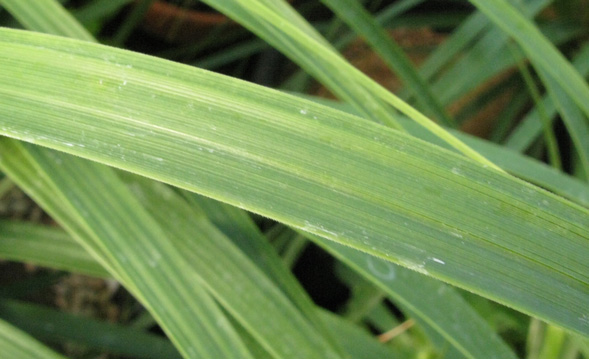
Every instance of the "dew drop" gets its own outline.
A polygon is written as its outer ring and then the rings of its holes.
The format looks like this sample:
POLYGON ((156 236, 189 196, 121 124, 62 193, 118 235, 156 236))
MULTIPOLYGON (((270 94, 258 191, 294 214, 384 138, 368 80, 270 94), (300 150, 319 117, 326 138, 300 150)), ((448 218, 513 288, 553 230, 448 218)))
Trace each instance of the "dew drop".
POLYGON ((444 265, 445 263, 444 261, 437 258, 432 258, 433 261, 440 264, 444 265))

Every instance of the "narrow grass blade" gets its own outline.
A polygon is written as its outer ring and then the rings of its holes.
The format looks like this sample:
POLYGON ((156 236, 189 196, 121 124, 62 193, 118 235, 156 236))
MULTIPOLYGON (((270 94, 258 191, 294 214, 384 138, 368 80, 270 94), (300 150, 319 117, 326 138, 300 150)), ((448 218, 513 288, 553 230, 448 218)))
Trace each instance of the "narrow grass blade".
POLYGON ((554 78, 543 69, 539 69, 539 73, 551 96, 558 110, 572 140, 578 155, 581 167, 585 173, 589 173, 589 123, 583 114, 554 78))
POLYGON ((242 2, 234 0, 211 1, 206 0, 205 3, 234 19, 292 59, 308 72, 318 79, 339 97, 345 101, 351 103, 368 118, 395 128, 400 129, 395 119, 396 115, 381 101, 371 94, 369 90, 362 86, 350 86, 351 83, 356 83, 357 79, 349 71, 352 67, 322 38, 320 34, 286 3, 281 1, 258 1, 242 2), (329 59, 323 58, 325 54, 331 55, 329 59))
POLYGON ((198 60, 191 65, 206 69, 214 69, 246 57, 250 56, 268 48, 267 44, 259 40, 253 40, 223 50, 214 54, 198 60))
POLYGON ((516 359, 515 355, 491 329, 481 317, 451 288, 444 284, 369 255, 313 235, 308 237, 314 241, 382 290, 403 308, 407 308, 409 313, 433 328, 462 354, 467 358, 516 359))
POLYGON ((432 92, 425 80, 420 76, 408 57, 405 54, 402 49, 371 16, 362 6, 357 0, 323 0, 324 3, 352 28, 354 29, 356 33, 366 39, 368 43, 382 58, 389 67, 403 80, 405 85, 412 89, 421 107, 429 114, 438 120, 441 124, 452 127, 456 126, 454 122, 445 111, 440 102, 432 92))
MULTIPOLYGON (((94 330, 99 331, 106 331, 109 325, 103 325, 82 319, 77 320, 68 318, 59 319, 59 314, 55 314, 47 313, 43 315, 45 321, 48 321, 49 325, 53 321, 66 324, 66 328, 76 328, 82 326, 86 327, 85 333, 78 333, 77 328, 73 331, 64 329, 55 328, 48 333, 43 332, 43 328, 48 324, 41 321, 27 321, 28 316, 21 313, 26 309, 21 306, 4 304, 0 302, 0 311, 4 314, 4 318, 8 318, 12 321, 25 321, 25 327, 32 333, 40 333, 49 338, 57 339, 56 335, 60 335, 71 340, 80 340, 84 342, 92 341, 94 346, 101 346, 103 342, 106 343, 110 339, 106 338, 102 341, 98 338, 93 340, 92 337, 99 334, 86 334, 86 332, 94 330)), ((57 258, 51 255, 43 262, 50 267, 57 268, 62 267, 62 262, 70 263, 67 268, 74 272, 83 272, 88 264, 82 263, 76 259, 87 255, 83 248, 74 242, 62 231, 55 229, 49 229, 33 225, 15 224, 7 223, 8 229, 12 232, 23 231, 27 233, 47 233, 55 237, 61 237, 61 242, 70 250, 63 252, 63 258, 57 258)), ((233 297, 237 300, 244 301, 244 305, 248 306, 250 313, 266 321, 266 325, 261 328, 268 327, 269 330, 273 329, 267 325, 278 321, 276 325, 280 325, 282 330, 273 330, 277 335, 280 333, 289 333, 290 321, 280 323, 279 317, 273 316, 271 320, 265 317, 269 315, 266 311, 263 315, 256 308, 257 304, 266 308, 270 308, 265 301, 268 299, 261 299, 258 303, 249 301, 246 297, 235 294, 233 297)), ((47 247, 47 242, 52 242, 52 238, 43 236, 35 241, 41 245, 32 249, 22 256, 23 260, 34 260, 42 255, 44 247, 47 247)), ((113 329, 117 337, 128 338, 134 335, 131 331, 115 328, 108 330, 109 335, 113 335, 113 329)), ((195 220, 202 223, 198 226, 199 232, 199 236, 203 235, 202 229, 203 223, 206 228, 206 222, 201 215, 199 219, 188 217, 182 217, 187 221, 193 224, 195 220)), ((253 294, 258 293, 264 296, 268 296, 270 292, 259 290, 251 290, 248 292, 253 294)), ((305 346, 300 346, 300 350, 296 350, 299 355, 305 355, 305 346)), ((125 353, 124 346, 117 351, 118 346, 110 348, 116 352, 125 353)), ((44 312, 31 307, 32 314, 44 312)), ((275 344, 279 344, 283 341, 275 339, 274 343, 270 343, 270 348, 275 344)), ((214 256, 215 253, 207 252, 214 258, 221 258, 224 256, 214 256)), ((163 191, 169 195, 174 196, 169 189, 163 191)), ((213 282, 217 279, 213 276, 206 280, 213 282)), ((315 314, 315 309, 313 305, 314 320, 319 320, 315 314)), ((154 355, 162 350, 150 350, 154 355)), ((131 182, 131 186, 138 186, 137 182, 131 182)), ((0 256, 5 254, 0 246, 0 256)), ((296 315, 288 317, 294 320, 298 317, 296 315)), ((147 350, 150 347, 145 345, 143 350, 147 350)), ((1 241, 4 233, 0 233, 0 239, 1 241)), ((161 343, 152 343, 155 345, 161 346, 161 343)), ((131 181, 133 176, 129 176, 128 180, 131 181)), ((289 310, 285 310, 284 314, 288 314, 289 310)), ((177 206, 173 212, 177 213, 177 206)), ((218 240, 221 238, 217 237, 212 239, 218 240)), ((208 227, 208 231, 214 230, 208 227)), ((198 251, 204 251, 200 247, 198 251)), ((143 181, 145 186, 148 182, 143 181)), ((232 269, 228 268, 225 270, 229 271, 232 269)), ((49 243, 50 247, 54 244, 49 243)), ((91 257, 88 261, 92 262, 91 257)), ((97 266, 96 261, 93 265, 97 266)), ((292 335, 296 335, 294 331, 292 335)), ((13 238, 16 236, 9 236, 13 238)))
POLYGON ((125 43, 132 32, 140 23, 152 4, 156 1, 154 0, 138 0, 125 20, 117 31, 112 40, 115 45, 121 46, 125 43))
MULTIPOLYGON (((440 99, 443 105, 448 105, 494 76, 511 67, 515 66, 515 60, 506 47, 509 37, 500 30, 491 26, 489 21, 481 13, 475 14, 458 29, 447 42, 442 44, 431 56, 432 61, 428 59, 424 65, 423 70, 427 75, 432 76, 445 69, 433 84, 433 91, 440 94, 440 99), (485 61, 485 59, 493 59, 493 61, 485 61), (465 68, 471 70, 465 72, 465 68)), ((524 7, 526 16, 532 17, 544 8, 550 2, 546 0, 533 0, 527 2, 524 7)))
POLYGON ((275 285, 226 237, 207 220, 203 213, 196 212, 176 193, 165 185, 144 179, 134 178, 129 184, 145 207, 173 239, 174 243, 192 265, 195 273, 200 280, 223 306, 253 338, 257 340, 267 352, 277 358, 289 358, 294 355, 305 358, 342 358, 323 337, 275 285))
POLYGON ((269 1, 265 0, 255 1, 232 0, 212 1, 205 0, 208 4, 219 9, 251 29, 274 46, 292 58, 304 67, 308 67, 314 75, 321 79, 332 76, 324 83, 338 94, 348 94, 350 90, 356 92, 352 100, 346 95, 343 99, 355 105, 364 114, 372 120, 383 123, 393 128, 402 129, 398 124, 398 120, 391 116, 390 105, 444 140, 465 155, 480 163, 500 171, 500 169, 482 156, 461 142, 438 125, 362 73, 348 63, 330 47, 325 45, 325 41, 309 34, 311 30, 305 31, 300 29, 289 18, 299 18, 285 7, 281 7, 282 12, 273 11, 276 4, 287 4, 281 1, 269 1), (337 82, 348 81, 341 92, 339 84, 333 88, 330 84, 334 78, 337 82), (267 7, 268 2, 273 5, 267 7))
MULTIPOLYGON (((528 90, 534 102, 536 110, 537 110, 543 125, 544 140, 546 144, 549 159, 549 163, 558 170, 562 170, 562 163, 560 153, 558 146, 557 140, 546 111, 541 100, 541 96, 540 91, 535 83, 531 73, 524 63, 523 64, 524 58, 520 61, 517 61, 517 65, 528 90)), ((510 44, 510 48, 515 57, 520 57, 521 52, 517 46, 518 45, 510 44)))
MULTIPOLYGON (((110 277, 104 270, 88 271, 87 267, 94 268, 100 268, 96 261, 92 259, 80 245, 76 243, 62 230, 35 225, 19 223, 3 222, 0 228, 0 258, 5 258, 29 261, 42 264, 52 268, 63 269, 79 273, 100 274, 104 277, 110 277), (21 244, 14 241, 31 241, 31 236, 34 243, 23 250, 21 244), (61 256, 51 254, 60 248, 66 249, 61 251, 61 256)), ((262 329, 266 328, 277 334, 281 332, 285 335, 290 332, 290 326, 295 323, 299 316, 284 308, 284 314, 290 313, 288 321, 280 322, 281 315, 271 315, 267 310, 274 306, 266 301, 272 300, 271 291, 262 289, 254 290, 250 288, 247 292, 255 296, 250 299, 238 293, 225 294, 225 296, 242 302, 248 308, 245 312, 269 323, 276 323, 281 329, 272 331, 272 327, 267 324, 258 327, 262 329), (256 310, 256 306, 262 306, 266 310, 256 310), (261 298, 256 299, 256 293, 261 294, 261 298)), ((315 323, 319 330, 327 332, 324 325, 316 315, 316 309, 301 287, 293 282, 294 278, 282 266, 278 268, 278 273, 269 271, 274 277, 278 276, 277 280, 291 297, 294 303, 306 312, 308 320, 315 323)), ((155 188, 160 188, 159 194, 164 193, 169 203, 173 197, 174 203, 180 205, 164 212, 174 214, 174 217, 183 216, 181 221, 186 222, 178 227, 183 228, 196 223, 198 232, 197 237, 207 232, 216 232, 201 215, 187 209, 185 203, 177 203, 182 200, 175 197, 171 190, 163 188, 158 183, 155 188), (178 211, 178 207, 184 207, 184 211, 178 211)), ((126 175, 127 180, 134 189, 144 198, 157 198, 149 189, 150 185, 144 179, 137 182, 133 175, 126 175), (148 196, 142 191, 147 191, 148 196)), ((87 334, 80 336, 75 333, 71 335, 61 334, 67 339, 88 341, 87 334)), ((35 326, 31 323, 27 328, 32 329, 31 333, 36 333, 43 328, 43 323, 35 326)), ((214 287, 219 278, 213 275, 204 279, 214 287)), ((255 252, 265 255, 265 262, 274 263, 266 250, 255 252)), ((222 259, 225 255, 209 251, 205 252, 213 258, 222 259)), ((284 347, 283 340, 274 338, 268 346, 281 345, 284 347)), ((84 319, 67 325, 67 327, 84 325, 84 319)), ((296 351, 301 355, 306 355, 304 345, 299 345, 300 349, 296 351)), ((292 332, 290 342, 294 339, 303 328, 292 332)), ((225 270, 220 271, 218 276, 224 276, 223 272, 232 271, 230 267, 225 266, 225 270)), ((221 236, 211 237, 215 242, 226 240, 221 236)), ((53 334, 52 338, 56 338, 57 331, 53 330, 49 333, 45 333, 45 336, 53 334)), ((245 214, 242 210, 235 209, 234 214, 245 214)), ((0 302, 0 311, 5 313, 4 318, 8 318, 0 302)), ((211 271, 199 270, 201 276, 211 271)), ((249 272, 242 267, 240 269, 243 274, 249 272)), ((161 201, 157 200, 152 206, 157 206, 161 201)), ((244 278, 238 278, 240 283, 244 282, 244 278)), ((199 246, 198 251, 203 251, 203 246, 199 246)), ((255 325, 254 321, 249 320, 250 325, 255 325)), ((22 317, 15 313, 22 320, 27 319, 22 317)), ((97 325, 97 329, 106 327, 97 325)), ((237 290, 235 284, 232 290, 237 290)), ((273 256, 279 259, 274 252, 273 256)), ((223 210, 223 205, 218 209, 223 210)), ((158 207, 160 211, 164 209, 158 207)), ((252 329, 256 331, 260 329, 252 329)))
MULTIPOLYGON (((354 297, 357 297, 358 304, 349 301, 348 304, 356 305, 359 311, 349 313, 355 315, 358 321, 362 318, 362 322, 371 326, 380 333, 378 336, 379 340, 387 342, 391 346, 400 348, 409 341, 410 345, 421 347, 423 354, 430 352, 429 356, 458 359, 466 358, 461 352, 440 334, 440 330, 432 328, 427 322, 421 319, 422 314, 416 314, 407 307, 401 305, 391 297, 386 295, 382 290, 343 262, 338 262, 341 264, 337 268, 338 277, 353 289, 354 297), (386 301, 394 303, 395 307, 401 311, 405 320, 400 323, 386 301), (370 305, 363 304, 362 301, 369 301, 370 305), (413 328, 417 329, 409 333, 407 332, 413 328), (364 306, 364 308, 358 307, 358 305, 364 306)), ((430 293, 430 297, 437 297, 438 293, 430 293)), ((455 331, 463 325, 457 322, 455 331)), ((481 334, 475 332, 475 337, 481 334)))
POLYGON ((81 25, 58 3, 52 0, 0 0, 0 5, 4 6, 21 24, 30 29, 46 29, 43 31, 88 41, 95 41, 92 35, 81 25))
POLYGON ((0 147, 3 153, 11 153, 10 157, 1 159, 0 167, 9 175, 50 214, 72 233, 75 238, 106 267, 113 276, 120 281, 151 311, 183 355, 188 358, 199 358, 220 355, 224 357, 247 358, 248 353, 217 306, 191 274, 190 268, 159 228, 120 182, 110 168, 10 140, 5 138, 0 141, 0 147))
POLYGON ((299 309, 329 341, 334 342, 331 337, 331 333, 326 330, 323 323, 316 316, 316 307, 307 293, 281 259, 267 239, 260 231, 246 211, 190 192, 183 191, 188 202, 199 211, 204 211, 211 222, 221 231, 266 274, 299 309))
POLYGON ((423 272, 582 334, 589 334, 589 325, 585 317, 589 278, 587 238, 589 211, 529 184, 403 134, 326 107, 243 82, 150 57, 88 43, 13 30, 0 30, 0 67, 10 75, 0 77, 0 132, 4 135, 28 141, 154 178, 252 211, 423 272))
POLYGON ((548 73, 554 78, 568 95, 587 116, 589 116, 589 87, 586 82, 557 49, 540 32, 532 23, 518 12, 515 7, 505 0, 469 0, 490 18, 493 22, 516 40, 534 64, 548 73))
POLYGON ((63 231, 57 228, 42 227, 26 223, 21 223, 10 221, 1 221, 0 226, 0 258, 11 260, 29 262, 42 266, 99 277, 110 277, 109 273, 101 266, 63 231))
POLYGON ((134 0, 97 0, 89 3, 78 9, 73 10, 72 13, 79 22, 84 23, 90 23, 94 21, 102 20, 107 17, 113 15, 123 7, 127 5, 134 0))
MULTIPOLYGON (((103 350, 128 357, 152 359, 167 358, 180 358, 180 355, 169 341, 159 336, 123 326, 66 313, 36 305, 27 303, 2 299, 0 303, 0 312, 3 319, 10 322, 46 342, 61 343, 65 340, 82 344, 94 349, 103 350)), ((26 358, 41 358, 37 356, 30 356, 26 358)))
MULTIPOLYGON (((378 25, 389 28, 394 25, 398 25, 406 17, 400 18, 399 16, 410 9, 424 2, 426 0, 402 0, 392 4, 374 16, 378 25)), ((301 87, 293 86, 298 82, 303 83, 307 83, 309 79, 308 74, 303 72, 301 69, 292 75, 290 79, 284 82, 281 87, 286 90, 291 91, 303 92, 301 87)), ((333 40, 329 35, 331 34, 326 32, 326 37, 329 41, 334 40, 333 46, 339 51, 341 51, 357 37, 354 33, 349 33, 333 40)), ((337 18, 339 26, 341 22, 337 18)))
POLYGON ((324 310, 318 310, 318 315, 336 335, 342 345, 350 354, 352 358, 359 359, 370 359, 377 358, 398 359, 405 358, 406 356, 395 350, 380 343, 366 331, 362 329, 334 314, 324 310))
MULTIPOLYGON (((514 150, 521 152, 525 151, 534 141, 538 137, 542 130, 542 123, 540 120, 538 112, 534 109, 527 115, 508 137, 505 142, 505 146, 514 150)), ((585 44, 578 53, 573 60, 573 65, 578 72, 585 78, 589 75, 589 44, 585 44)), ((550 121, 553 121, 557 110, 556 106, 548 94, 544 97, 543 102, 544 106, 549 114, 550 121)))
POLYGON ((17 328, 0 319, 0 346, 2 349, 2 356, 7 358, 16 359, 28 359, 32 358, 45 359, 64 359, 66 358, 54 352, 17 328))
POLYGON ((512 99, 501 111, 497 116, 497 120, 494 127, 488 137, 489 142, 496 143, 503 143, 512 129, 517 126, 522 113, 524 113, 530 99, 527 93, 523 90, 521 84, 518 84, 514 90, 515 92, 512 99))
POLYGON ((427 80, 434 78, 444 67, 479 36, 489 30, 490 25, 484 14, 478 12, 471 15, 467 20, 463 21, 457 29, 455 29, 451 36, 433 51, 426 61, 420 67, 420 74, 427 80))
MULTIPOLYGON (((32 149, 5 139, 0 144, 5 148, 12 148, 12 156, 1 165, 14 177, 18 177, 21 185, 40 203, 92 253, 113 276, 123 282, 127 287, 154 315, 185 357, 198 357, 223 356, 245 358, 250 356, 223 314, 207 293, 192 281, 187 263, 179 259, 169 260, 179 255, 151 219, 139 206, 110 169, 66 158, 59 158, 59 155, 32 149), (70 179, 65 168, 75 174, 83 168, 82 173, 96 181, 93 186, 87 181, 75 182, 65 185, 70 179), (96 188, 102 188, 106 196, 96 198, 97 202, 90 196, 96 188), (40 171, 45 173, 44 181, 30 182, 40 171), (132 242, 135 237, 148 241, 144 247, 138 242, 132 242), (124 222, 125 218, 136 225, 130 226, 124 222), (115 215, 117 208, 122 212, 121 216, 115 215), (119 237, 128 241, 112 241, 119 237), (70 207, 62 205, 69 202, 70 207), (163 258, 163 265, 158 263, 163 258), (148 272, 156 272, 155 276, 148 272)), ((17 16, 44 15, 31 2, 27 7, 16 7, 17 16)), ((29 24, 35 29, 61 34, 65 31, 47 22, 29 24)), ((64 23, 76 22, 63 9, 43 16, 54 16, 64 23)), ((69 35, 83 38, 82 34, 75 32, 69 35)), ((60 7, 53 0, 52 7, 60 7)))
POLYGON ((378 306, 382 304, 386 297, 384 292, 379 288, 370 282, 366 280, 354 270, 344 264, 340 260, 336 268, 336 272, 338 279, 344 282, 351 291, 350 297, 346 303, 345 311, 341 315, 348 320, 355 323, 360 323, 378 306))
MULTIPOLYGON (((548 166, 544 163, 494 143, 454 130, 448 130, 455 136, 513 175, 549 190, 585 207, 589 207, 589 185, 577 179, 548 166)), ((411 135, 423 140, 451 150, 451 147, 422 127, 408 119, 399 120, 411 135)), ((338 102, 308 96, 304 98, 348 113, 354 114, 353 109, 338 102)))

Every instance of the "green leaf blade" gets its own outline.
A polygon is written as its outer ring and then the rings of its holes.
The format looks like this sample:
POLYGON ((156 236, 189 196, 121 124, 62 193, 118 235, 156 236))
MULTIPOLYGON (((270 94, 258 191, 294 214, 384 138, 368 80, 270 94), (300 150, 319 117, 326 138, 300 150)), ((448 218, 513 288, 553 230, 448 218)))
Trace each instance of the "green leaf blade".
POLYGON ((328 6, 343 20, 370 44, 375 51, 379 53, 388 66, 397 73, 407 86, 411 88, 420 102, 421 106, 446 126, 455 127, 454 120, 447 113, 426 82, 417 71, 400 46, 393 40, 389 36, 386 32, 359 3, 355 0, 333 1, 335 0, 322 0, 328 6))
POLYGON ((93 42, 96 41, 90 33, 79 23, 56 1, 29 1, 7 0, 1 0, 0 4, 4 6, 19 22, 27 28, 32 30, 70 37, 93 42))
POLYGON ((584 318, 588 294, 588 210, 500 172, 494 171, 450 152, 331 109, 242 82, 149 57, 90 44, 3 29, 2 38, 0 64, 20 80, 0 83, 0 130, 6 135, 34 142, 179 186, 247 209, 332 240, 343 243, 441 279, 581 333, 588 334, 589 325, 584 318), (35 43, 43 43, 46 49, 38 50, 35 43), (46 79, 42 84, 35 80, 40 76, 46 79), (63 55, 71 60, 64 66, 63 55))
POLYGON ((514 6, 505 0, 469 0, 489 17, 492 21, 515 39, 528 55, 533 63, 552 75, 563 89, 587 116, 589 116, 589 87, 586 82, 553 44, 546 39, 533 24, 518 12, 514 6))
POLYGON ((473 310, 456 291, 442 283, 430 279, 412 271, 397 266, 382 260, 312 235, 311 239, 358 272, 381 289, 414 318, 428 324, 466 358, 474 358, 517 359, 516 355, 507 346, 473 310))
POLYGON ((0 319, 0 345, 2 348, 2 355, 8 358, 23 359, 31 358, 48 359, 64 359, 64 357, 52 351, 25 333, 6 322, 0 319))
POLYGON ((109 273, 101 266, 87 253, 80 250, 80 246, 74 243, 67 234, 56 228, 44 228, 26 223, 3 221, 0 224, 0 257, 11 260, 31 262, 37 265, 48 266, 57 269, 76 272, 91 276, 102 277, 109 277, 109 273))

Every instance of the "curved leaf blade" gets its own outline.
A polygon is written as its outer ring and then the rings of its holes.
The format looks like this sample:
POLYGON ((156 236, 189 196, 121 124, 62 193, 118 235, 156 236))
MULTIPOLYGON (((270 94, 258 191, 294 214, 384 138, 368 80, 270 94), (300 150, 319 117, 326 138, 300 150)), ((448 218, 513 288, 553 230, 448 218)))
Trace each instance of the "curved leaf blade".
POLYGON ((88 43, 10 30, 1 30, 0 51, 0 133, 60 150, 176 185, 250 210, 422 272, 583 334, 589 334, 586 306, 589 296, 588 210, 500 172, 494 171, 450 152, 346 114, 319 105, 235 80, 149 57, 88 43))

